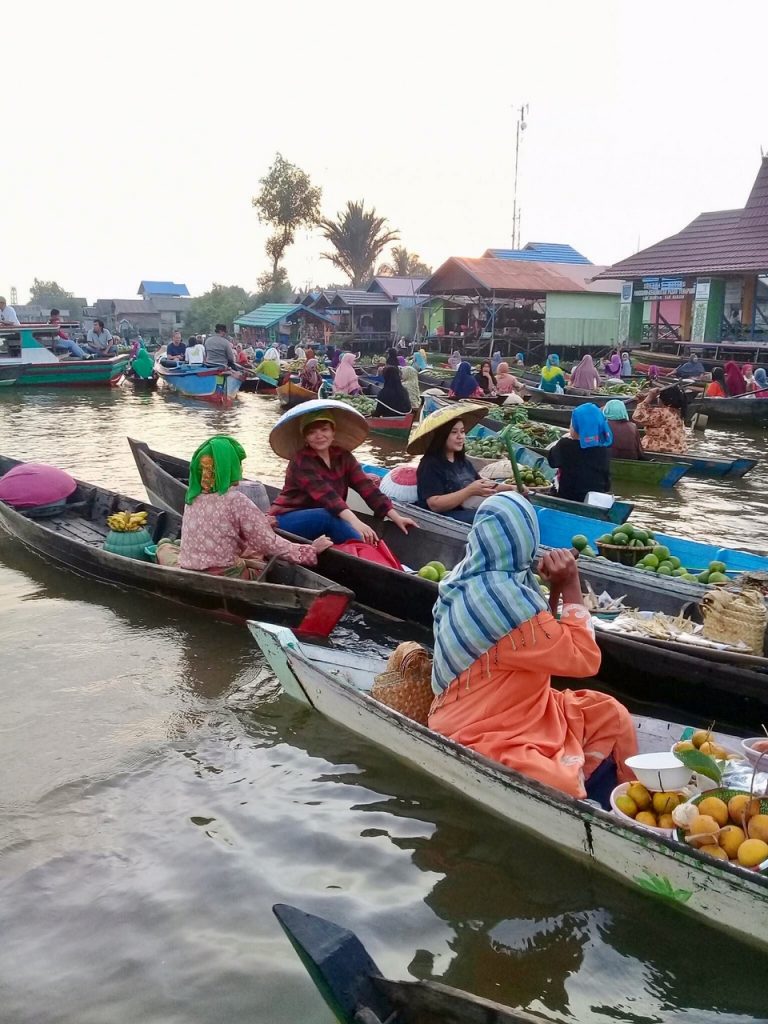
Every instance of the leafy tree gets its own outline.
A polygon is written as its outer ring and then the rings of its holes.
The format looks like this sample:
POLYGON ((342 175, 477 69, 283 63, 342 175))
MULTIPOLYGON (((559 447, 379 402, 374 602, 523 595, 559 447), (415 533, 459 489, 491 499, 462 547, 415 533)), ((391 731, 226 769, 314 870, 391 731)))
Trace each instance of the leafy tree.
POLYGON ((400 236, 397 231, 384 229, 387 223, 386 218, 378 216, 374 208, 366 210, 363 201, 347 201, 346 208, 339 213, 335 222, 324 218, 319 223, 322 234, 333 246, 335 251, 321 255, 348 276, 353 288, 359 288, 372 274, 374 264, 386 247, 400 236))
POLYGON ((275 288, 279 285, 278 267, 286 249, 293 243, 296 230, 303 226, 312 228, 320 218, 321 189, 312 185, 309 176, 297 166, 287 161, 281 154, 277 152, 275 160, 265 177, 260 179, 261 188, 257 196, 252 197, 252 204, 257 210, 260 221, 276 229, 266 242, 266 253, 272 261, 272 284, 275 288))
POLYGON ((234 320, 244 312, 248 312, 260 304, 257 298, 238 286, 225 286, 214 283, 211 290, 198 297, 193 298, 187 310, 184 322, 184 331, 191 334, 204 333, 212 333, 216 323, 225 323, 228 330, 232 330, 234 320))
POLYGON ((288 279, 287 273, 283 267, 278 267, 276 275, 271 272, 266 272, 257 279, 259 290, 254 297, 256 306, 268 303, 284 303, 290 301, 293 295, 293 290, 288 279))
POLYGON ((384 276, 403 277, 426 277, 432 274, 432 268, 422 262, 418 254, 411 252, 404 246, 394 246, 391 251, 390 261, 379 266, 377 273, 384 276))
POLYGON ((65 290, 54 280, 43 280, 34 278, 33 284, 30 290, 30 301, 42 306, 54 307, 58 305, 67 305, 68 301, 75 298, 74 293, 65 290))

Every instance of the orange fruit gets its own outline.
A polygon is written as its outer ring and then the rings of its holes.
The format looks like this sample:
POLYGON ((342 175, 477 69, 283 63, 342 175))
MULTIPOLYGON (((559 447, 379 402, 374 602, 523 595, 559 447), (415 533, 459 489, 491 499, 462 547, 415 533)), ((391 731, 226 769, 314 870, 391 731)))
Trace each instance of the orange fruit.
POLYGON ((651 806, 651 795, 645 786, 638 782, 630 783, 627 794, 635 803, 639 811, 646 810, 651 806))
POLYGON ((757 814, 749 820, 747 827, 747 831, 749 839, 757 839, 768 843, 768 815, 764 814, 757 814))
POLYGON ((697 803, 697 808, 700 815, 707 815, 715 819, 719 826, 723 827, 728 823, 729 819, 728 807, 726 803, 717 797, 706 797, 697 803))
POLYGON ((715 819, 707 815, 699 815, 691 822, 690 831, 691 835, 714 833, 719 830, 719 826, 715 819))
POLYGON ((743 830, 738 825, 727 825, 721 831, 718 838, 718 843, 727 854, 729 859, 733 859, 737 857, 738 850, 741 845, 747 838, 743 830))
POLYGON ((675 826, 671 813, 661 813, 658 818, 658 827, 668 829, 673 829, 675 826))
POLYGON ((727 862, 729 859, 727 852, 719 846, 715 844, 709 844, 699 848, 700 852, 704 853, 714 858, 719 859, 727 862))
POLYGON ((730 819, 735 825, 742 825, 744 811, 751 798, 748 793, 734 795, 728 802, 728 811, 730 819))
POLYGON ((758 839, 748 839, 739 846, 737 857, 739 864, 745 867, 754 867, 758 865, 768 858, 768 843, 758 839))
POLYGON ((677 793, 661 792, 657 792, 653 794, 652 801, 653 809, 657 814, 670 813, 682 802, 681 798, 677 793))
POLYGON ((638 824, 642 824, 648 826, 657 827, 657 822, 656 817, 651 811, 641 811, 636 815, 635 820, 638 824))

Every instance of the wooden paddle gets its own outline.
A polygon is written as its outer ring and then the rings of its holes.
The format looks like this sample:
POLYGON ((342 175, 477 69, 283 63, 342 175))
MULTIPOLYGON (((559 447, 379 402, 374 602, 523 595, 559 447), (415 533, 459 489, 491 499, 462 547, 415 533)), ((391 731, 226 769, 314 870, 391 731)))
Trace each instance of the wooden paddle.
POLYGON ((499 436, 505 446, 511 466, 517 489, 521 495, 525 493, 526 489, 522 480, 518 464, 516 460, 513 443, 508 434, 509 427, 505 427, 501 432, 499 436))

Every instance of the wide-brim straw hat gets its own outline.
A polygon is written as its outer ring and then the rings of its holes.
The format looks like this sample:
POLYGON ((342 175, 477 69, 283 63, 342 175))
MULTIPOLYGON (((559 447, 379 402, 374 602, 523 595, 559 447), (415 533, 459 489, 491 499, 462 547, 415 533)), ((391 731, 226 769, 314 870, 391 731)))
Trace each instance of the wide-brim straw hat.
POLYGON ((306 444, 300 423, 305 415, 327 410, 331 413, 335 424, 335 437, 334 444, 349 451, 355 450, 368 436, 368 424, 364 416, 346 403, 332 400, 314 399, 300 404, 282 415, 271 431, 269 437, 270 445, 275 453, 285 459, 289 459, 306 444))
POLYGON ((417 425, 413 428, 408 441, 407 450, 409 454, 423 454, 427 449, 432 439, 434 432, 447 424, 460 420, 464 423, 466 431, 470 429, 488 415, 488 406, 480 405, 469 402, 459 402, 439 409, 426 417, 417 425))

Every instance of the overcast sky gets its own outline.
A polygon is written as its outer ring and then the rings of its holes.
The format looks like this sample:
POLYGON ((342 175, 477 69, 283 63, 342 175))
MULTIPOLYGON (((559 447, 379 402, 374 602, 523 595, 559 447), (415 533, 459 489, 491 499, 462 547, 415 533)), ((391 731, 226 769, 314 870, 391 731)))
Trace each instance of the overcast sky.
MULTIPOLYGON (((521 148, 519 199, 522 210, 522 240, 569 242, 596 263, 611 263, 678 230, 701 211, 742 206, 759 167, 761 143, 768 149, 765 41, 768 36, 768 4, 763 0, 628 3, 611 0, 476 0, 472 4, 427 0, 326 3, 135 0, 129 4, 77 0, 56 4, 13 2, 4 14, 0 101, 3 175, 0 256, 0 293, 16 286, 22 303, 34 276, 53 279, 86 298, 134 296, 141 278, 185 281, 194 295, 216 282, 254 288, 267 263, 263 250, 266 229, 259 224, 250 200, 277 151, 306 170, 323 191, 323 213, 333 216, 348 199, 365 198, 399 230, 404 244, 435 266, 451 255, 479 256, 486 247, 511 245, 516 106, 528 101, 530 110, 521 148)), ((321 255, 323 240, 302 231, 285 262, 294 286, 341 280, 321 255)))

